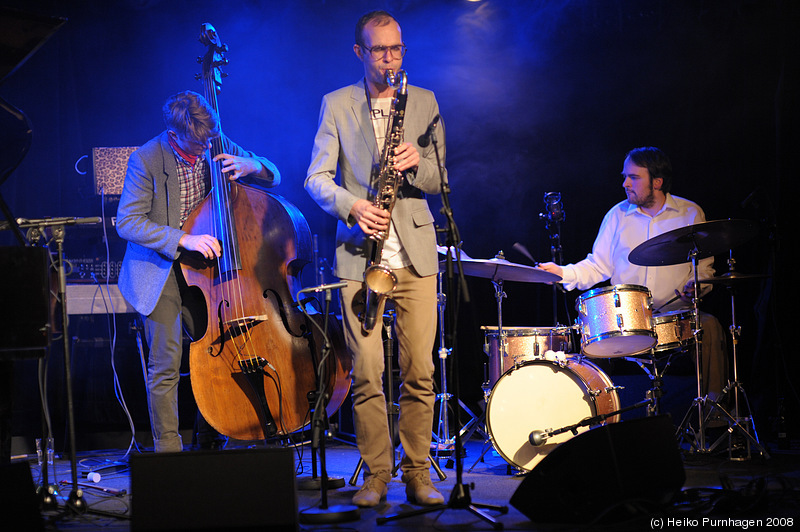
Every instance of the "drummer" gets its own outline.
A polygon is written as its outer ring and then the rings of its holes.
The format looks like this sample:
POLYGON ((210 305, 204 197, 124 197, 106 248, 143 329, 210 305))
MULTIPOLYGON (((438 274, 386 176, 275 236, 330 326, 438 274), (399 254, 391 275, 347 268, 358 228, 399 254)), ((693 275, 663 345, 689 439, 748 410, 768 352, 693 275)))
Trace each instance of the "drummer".
MULTIPOLYGON (((646 240, 675 229, 705 222, 704 212, 696 203, 671 194, 672 166, 668 156, 657 147, 641 147, 630 151, 626 156, 622 170, 623 184, 627 199, 615 205, 605 216, 590 254, 580 262, 561 267, 551 262, 540 264, 540 268, 560 276, 566 289, 587 289, 609 278, 612 285, 631 284, 645 286, 652 292, 654 314, 675 310, 691 308, 694 291, 694 275, 691 263, 653 267, 637 266, 627 259, 631 251, 646 240)), ((703 394, 712 400, 718 400, 727 381, 726 339, 719 321, 713 316, 700 311, 702 334, 701 354, 703 377, 703 394)), ((698 280, 714 277, 713 256, 699 261, 698 280)), ((711 284, 702 284, 703 288, 701 294, 711 289, 711 284)))

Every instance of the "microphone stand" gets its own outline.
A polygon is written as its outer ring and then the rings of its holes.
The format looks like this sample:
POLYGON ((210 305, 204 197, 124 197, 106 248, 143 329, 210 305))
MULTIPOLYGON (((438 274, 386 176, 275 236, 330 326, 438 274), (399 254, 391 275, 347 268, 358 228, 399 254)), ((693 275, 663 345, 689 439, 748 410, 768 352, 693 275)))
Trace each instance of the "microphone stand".
MULTIPOLYGON (((322 331, 324 342, 318 367, 317 377, 316 404, 311 414, 311 423, 312 457, 317 448, 320 462, 320 480, 321 500, 319 508, 310 508, 299 511, 300 522, 308 524, 337 523, 357 520, 359 516, 359 509, 353 505, 335 505, 329 508, 327 495, 328 487, 328 475, 326 466, 325 443, 325 431, 327 424, 327 416, 326 411, 329 394, 325 389, 326 377, 326 363, 331 351, 331 343, 327 333, 332 289, 341 287, 342 283, 330 285, 323 285, 309 291, 325 291, 325 304, 322 331)), ((301 302, 300 307, 308 318, 305 305, 301 302)), ((308 321, 318 327, 317 322, 309 318, 308 321)))
POLYGON ((64 264, 64 254, 65 226, 89 223, 100 223, 100 217, 85 218, 66 217, 35 220, 19 219, 18 228, 29 228, 28 239, 35 244, 43 236, 45 227, 52 227, 53 238, 57 247, 57 257, 56 266, 58 277, 58 297, 61 303, 62 321, 62 334, 66 393, 67 397, 67 416, 72 489, 65 504, 67 509, 77 514, 84 514, 87 510, 87 506, 83 497, 83 492, 78 482, 74 413, 72 388, 70 346, 68 328, 69 322, 67 304, 66 281, 66 272, 64 264))
MULTIPOLYGON (((545 220, 545 226, 549 233, 551 245, 551 261, 557 264, 563 264, 563 250, 561 244, 561 223, 564 219, 563 207, 561 204, 561 194, 558 192, 546 192, 543 199, 548 212, 539 214, 540 219, 545 220)), ((557 308, 558 294, 565 294, 562 284, 557 283, 553 283, 553 299, 552 303, 553 319, 553 325, 557 327, 559 325, 557 308)), ((569 307, 565 305, 567 316, 567 324, 571 321, 569 318, 569 307)))
POLYGON ((538 430, 532 431, 529 436, 529 443, 536 447, 540 446, 548 439, 553 436, 568 432, 572 432, 573 436, 578 436, 578 428, 583 427, 589 427, 603 423, 607 419, 632 410, 654 404, 654 398, 647 398, 647 399, 611 412, 586 418, 577 423, 556 429, 538 430))
MULTIPOLYGON (((463 446, 460 433, 460 423, 459 416, 455 416, 455 441, 456 482, 448 502, 441 504, 382 517, 376 520, 377 524, 383 524, 389 521, 447 509, 465 509, 492 525, 493 529, 503 529, 503 524, 486 513, 482 509, 496 510, 503 514, 507 513, 509 507, 472 502, 469 491, 470 487, 463 484, 463 460, 462 456, 463 446)), ((453 257, 454 254, 459 265, 459 280, 464 303, 469 304, 470 300, 465 277, 461 265, 459 232, 453 217, 449 201, 449 188, 440 159, 437 140, 433 129, 429 128, 440 176, 443 208, 439 211, 447 218, 447 248, 446 269, 447 289, 452 295, 454 286, 453 257), (451 246, 455 252, 450 252, 451 246)), ((460 400, 460 380, 458 366, 458 356, 453 356, 452 371, 454 376, 453 399, 457 404, 460 400)), ((456 305, 448 305, 447 312, 449 325, 448 329, 453 353, 455 353, 454 331, 456 320, 456 305)))

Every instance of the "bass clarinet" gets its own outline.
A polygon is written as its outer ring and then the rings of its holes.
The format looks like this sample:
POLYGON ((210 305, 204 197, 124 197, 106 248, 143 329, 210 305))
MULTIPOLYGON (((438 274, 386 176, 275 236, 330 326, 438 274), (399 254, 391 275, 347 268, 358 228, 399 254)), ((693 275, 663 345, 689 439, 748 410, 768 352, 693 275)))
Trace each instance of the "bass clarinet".
MULTIPOLYGON (((397 198, 397 193, 404 175, 394 168, 395 149, 402 144, 404 133, 403 126, 407 95, 407 76, 404 70, 393 71, 389 69, 386 73, 386 83, 396 90, 396 95, 391 104, 389 119, 378 172, 378 183, 373 205, 389 212, 390 217, 397 198)), ((369 236, 372 246, 364 277, 366 288, 364 310, 362 316, 362 328, 366 333, 373 329, 377 321, 377 313, 383 302, 397 287, 397 277, 391 269, 381 264, 384 240, 388 237, 388 230, 380 231, 369 236)))

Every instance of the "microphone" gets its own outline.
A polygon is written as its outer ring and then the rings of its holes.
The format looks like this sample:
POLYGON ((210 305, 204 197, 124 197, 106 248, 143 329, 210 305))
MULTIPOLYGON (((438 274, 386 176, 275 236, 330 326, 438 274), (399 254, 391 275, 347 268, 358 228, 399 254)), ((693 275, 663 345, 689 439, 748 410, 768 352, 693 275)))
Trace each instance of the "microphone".
POLYGON ((533 430, 529 435, 529 443, 533 446, 537 447, 543 445, 550 436, 547 432, 539 430, 533 430))
POLYGON ((549 192, 544 195, 544 202, 547 207, 547 216, 548 221, 552 221, 559 222, 564 220, 563 206, 561 202, 561 192, 549 192))
POLYGON ((426 147, 430 144, 432 135, 437 124, 440 119, 440 115, 438 113, 432 121, 428 127, 425 133, 418 138, 417 142, 420 147, 426 147))
POLYGON ((339 289, 347 286, 346 282, 342 281, 337 283, 325 284, 313 287, 310 287, 299 290, 298 293, 305 293, 316 292, 314 293, 325 291, 339 289))

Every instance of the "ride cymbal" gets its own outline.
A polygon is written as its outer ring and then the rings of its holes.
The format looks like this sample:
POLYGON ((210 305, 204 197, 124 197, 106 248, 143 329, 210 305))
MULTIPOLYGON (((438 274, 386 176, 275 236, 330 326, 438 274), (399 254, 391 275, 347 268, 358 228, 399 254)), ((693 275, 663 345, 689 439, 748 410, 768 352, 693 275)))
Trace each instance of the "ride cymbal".
POLYGON ((697 251, 697 260, 707 258, 731 249, 753 238, 757 232, 757 226, 755 222, 741 219, 729 219, 706 222, 672 230, 652 238, 644 242, 631 251, 628 258, 631 263, 642 266, 658 266, 679 264, 691 261, 695 250, 697 251))

